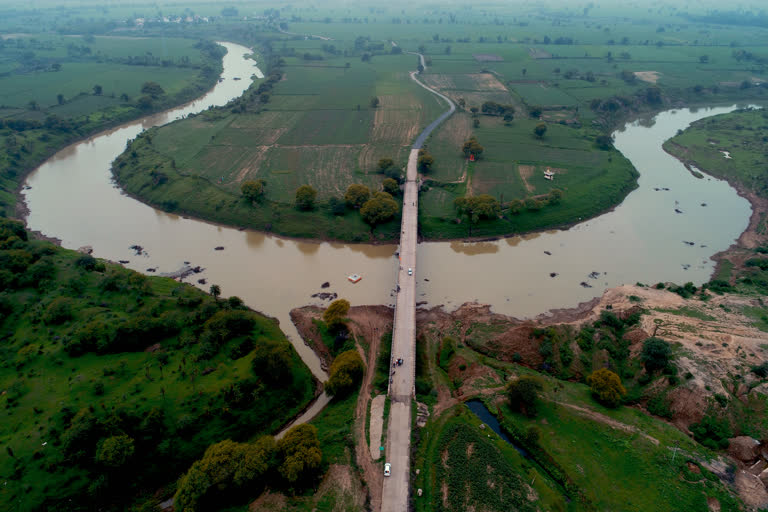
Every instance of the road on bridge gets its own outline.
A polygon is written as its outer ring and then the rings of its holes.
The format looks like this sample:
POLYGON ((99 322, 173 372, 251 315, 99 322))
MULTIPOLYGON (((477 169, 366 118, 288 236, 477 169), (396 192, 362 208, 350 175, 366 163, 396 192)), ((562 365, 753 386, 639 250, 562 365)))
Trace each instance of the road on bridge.
POLYGON ((387 432, 386 461, 391 463, 391 476, 384 479, 381 512, 407 512, 410 493, 410 452, 412 399, 414 395, 416 354, 415 335, 416 279, 417 275, 416 260, 416 251, 418 240, 418 199, 419 181, 417 165, 419 150, 432 130, 455 111, 455 105, 448 98, 419 83, 415 72, 410 75, 416 82, 447 101, 451 108, 427 127, 416 140, 408 159, 402 214, 398 279, 398 286, 391 353, 393 360, 403 358, 403 365, 389 368, 395 371, 389 389, 390 408, 387 432))

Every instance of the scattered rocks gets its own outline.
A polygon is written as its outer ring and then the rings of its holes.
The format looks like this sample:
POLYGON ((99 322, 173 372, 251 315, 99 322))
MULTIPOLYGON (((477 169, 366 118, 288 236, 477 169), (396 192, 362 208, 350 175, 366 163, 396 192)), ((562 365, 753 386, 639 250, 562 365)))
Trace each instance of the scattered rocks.
POLYGON ((140 255, 145 254, 144 248, 141 246, 136 244, 131 246, 130 245, 130 249, 134 251, 137 256, 140 255))
POLYGON ((147 267, 146 272, 150 272, 153 273, 157 271, 157 268, 155 267, 153 268, 148 268, 147 267))
POLYGON ((552 255, 553 254, 549 251, 546 251, 545 249, 544 254, 548 255, 552 255))
POLYGON ((559 275, 557 274, 559 273, 554 272, 552 272, 549 274, 551 278, 553 278, 559 275))
POLYGON ((677 208, 674 209, 675 213, 680 214, 681 214, 684 212, 677 208))
POLYGON ((692 266, 689 264, 682 264, 682 265, 683 270, 687 270, 692 266))
POLYGON ((688 241, 683 241, 683 243, 690 246, 694 246, 695 244, 694 242, 688 241))
POLYGON ((423 305, 427 305, 428 303, 428 301, 418 301, 420 302, 416 302, 416 306, 418 307, 423 305))
POLYGON ((324 282, 321 286, 322 289, 325 289, 330 287, 330 283, 328 282, 324 282))
POLYGON ((77 253, 78 252, 89 255, 93 253, 93 247, 89 245, 87 245, 81 247, 77 249, 77 253))
POLYGON ((316 293, 310 296, 313 298, 318 298, 322 300, 335 300, 338 296, 338 294, 334 292, 333 293, 329 292, 319 292, 321 293, 316 293))
POLYGON ((224 250, 224 246, 217 246, 213 249, 216 251, 220 251, 224 250))
POLYGON ((202 285, 205 285, 207 282, 208 281, 204 278, 202 278, 197 281, 197 282, 202 285))
POLYGON ((429 282, 429 279, 428 278, 424 278, 424 281, 429 282))
POLYGON ((600 276, 600 272, 594 271, 587 276, 592 279, 596 279, 600 276))
POLYGON ((587 288, 592 288, 592 285, 591 285, 583 280, 580 284, 582 287, 587 288))
POLYGON ((129 263, 129 260, 119 260, 119 263, 125 265, 129 263))
POLYGON ((701 203, 702 208, 703 207, 707 207, 707 203, 701 203))

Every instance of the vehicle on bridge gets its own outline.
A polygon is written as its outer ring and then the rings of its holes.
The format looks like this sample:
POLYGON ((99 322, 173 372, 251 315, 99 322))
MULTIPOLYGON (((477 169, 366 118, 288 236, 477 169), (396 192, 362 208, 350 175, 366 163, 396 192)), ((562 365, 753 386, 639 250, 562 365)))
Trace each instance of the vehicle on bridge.
POLYGON ((389 477, 391 473, 391 464, 389 463, 385 463, 384 468, 384 475, 385 477, 389 477))

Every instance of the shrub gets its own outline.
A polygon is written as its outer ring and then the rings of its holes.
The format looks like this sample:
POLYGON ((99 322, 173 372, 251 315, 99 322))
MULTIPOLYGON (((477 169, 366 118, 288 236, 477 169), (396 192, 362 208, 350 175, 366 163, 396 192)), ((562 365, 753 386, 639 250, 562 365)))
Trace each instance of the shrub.
POLYGON ((609 407, 615 407, 620 404, 623 396, 626 395, 626 390, 622 384, 619 376, 615 373, 605 368, 603 368, 594 372, 587 378, 587 382, 598 401, 609 407))
POLYGON ((442 369, 447 371, 449 365, 451 360, 455 353, 456 347, 456 341, 450 337, 445 337, 442 342, 439 354, 439 365, 442 369))
POLYGON ((362 377, 364 369, 364 365, 362 359, 356 350, 349 350, 339 355, 334 361, 330 368, 329 374, 330 376, 325 385, 326 392, 330 395, 339 396, 349 393, 358 385, 362 377))
POLYGON ((671 348, 669 343, 659 338, 652 337, 645 340, 641 354, 641 358, 648 373, 652 374, 657 371, 666 368, 669 364, 671 356, 671 348))
POLYGON ((695 439, 703 445, 715 450, 728 448, 728 438, 732 437, 732 431, 726 419, 708 415, 703 417, 701 421, 690 425, 689 428, 693 434, 695 439))
POLYGON ((756 375, 761 378, 765 378, 768 377, 768 362, 765 362, 757 366, 752 367, 751 371, 756 375))
POLYGON ((50 302, 43 313, 42 318, 43 322, 49 325, 53 325, 60 324, 71 319, 74 301, 67 297, 58 297, 50 302))
POLYGON ((537 413, 537 409, 539 400, 537 392, 543 390, 543 384, 541 380, 535 377, 524 376, 510 382, 507 387, 507 393, 511 408, 530 417, 535 417, 537 413))

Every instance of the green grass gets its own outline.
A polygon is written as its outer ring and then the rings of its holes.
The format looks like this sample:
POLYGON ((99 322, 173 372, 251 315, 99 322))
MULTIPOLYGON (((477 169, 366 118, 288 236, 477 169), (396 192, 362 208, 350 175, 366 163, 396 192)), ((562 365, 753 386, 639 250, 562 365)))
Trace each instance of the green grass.
POLYGON ((689 307, 683 307, 676 309, 672 309, 656 308, 656 311, 673 314, 674 315, 684 316, 701 320, 708 321, 712 321, 716 320, 716 318, 699 310, 689 307))
POLYGON ((693 124, 682 133, 664 143, 665 150, 710 174, 736 183, 764 197, 768 196, 768 158, 765 154, 765 144, 763 133, 768 121, 768 113, 762 110, 743 110, 699 120, 693 124), (729 151, 731 158, 726 158, 722 151, 729 151))

